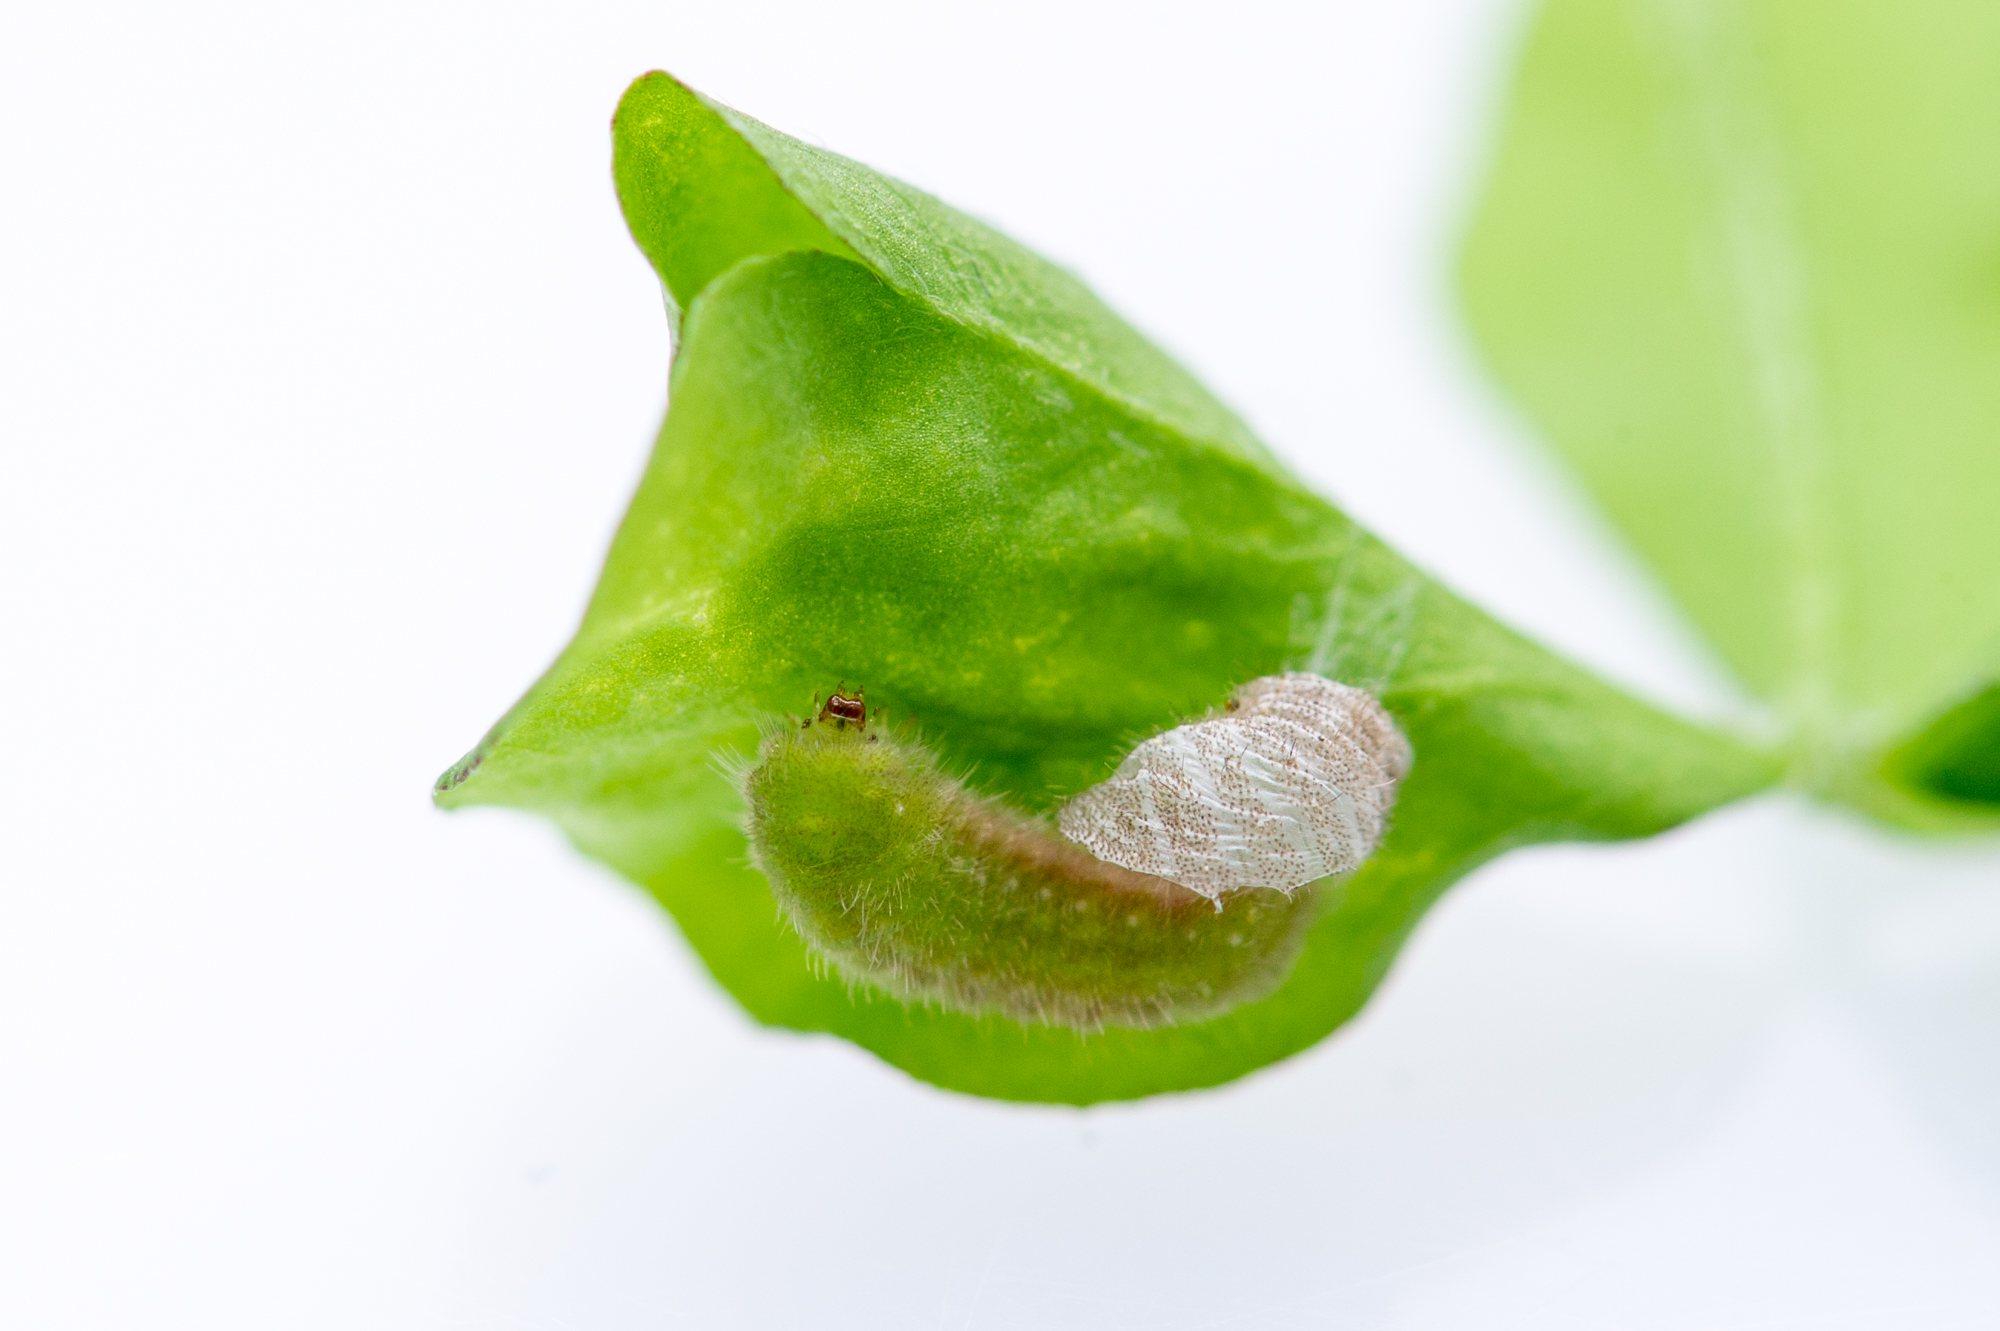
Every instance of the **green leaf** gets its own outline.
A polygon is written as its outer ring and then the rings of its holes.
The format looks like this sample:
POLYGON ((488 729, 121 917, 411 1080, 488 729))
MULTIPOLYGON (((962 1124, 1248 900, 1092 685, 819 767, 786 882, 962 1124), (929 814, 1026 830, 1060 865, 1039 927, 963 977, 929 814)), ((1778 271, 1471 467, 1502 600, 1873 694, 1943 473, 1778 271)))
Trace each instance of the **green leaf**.
POLYGON ((1974 0, 1875 6, 1709 0, 1550 0, 1533 27, 1460 273, 1464 303, 1487 360, 1743 680, 1772 704, 1791 734, 1795 781, 1906 822, 1948 825, 1999 802, 1885 755, 2000 676, 2000 77, 2000 7, 1974 0))
POLYGON ((1975 804, 2000 806, 2000 686, 1992 687, 1950 711, 1909 741, 1891 752, 1884 770, 1905 788, 1923 791, 1940 798, 1975 804))
POLYGON ((656 72, 635 82, 615 118, 614 172, 629 226, 680 306, 730 264, 751 255, 815 249, 858 259, 891 285, 949 319, 990 333, 1088 385, 1147 419, 1276 468, 1262 444, 1188 373, 1109 310, 1077 278, 992 229, 919 191, 840 156, 797 142, 656 72))
POLYGON ((1222 1082, 1314 1043, 1359 1009, 1424 911, 1455 878, 1507 848, 1539 841, 1646 836, 1772 781, 1770 758, 1633 701, 1505 630, 1411 567, 1285 473, 1231 415, 1064 272, 913 189, 787 139, 654 74, 633 85, 615 121, 617 180, 633 231, 684 312, 666 423, 576 640, 528 694, 438 786, 441 805, 499 804, 543 811, 591 853, 658 895, 716 975, 759 1021, 841 1034, 935 1084, 1005 1098, 1085 1103, 1222 1082), (1300 962, 1272 995, 1195 1024, 1093 1034, 900 1004, 817 966, 746 859, 740 794, 726 773, 756 750, 759 724, 844 681, 908 728, 981 793, 1034 813, 1105 778, 1135 740, 1220 703, 1234 684, 1290 666, 1371 687, 1397 719, 1417 753, 1385 845, 1357 874, 1326 886, 1300 962))

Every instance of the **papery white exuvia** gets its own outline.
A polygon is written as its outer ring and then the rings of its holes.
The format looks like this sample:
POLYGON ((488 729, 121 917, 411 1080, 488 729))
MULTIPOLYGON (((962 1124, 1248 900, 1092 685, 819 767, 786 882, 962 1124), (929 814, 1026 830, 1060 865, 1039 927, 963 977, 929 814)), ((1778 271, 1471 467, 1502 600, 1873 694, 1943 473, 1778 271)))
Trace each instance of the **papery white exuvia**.
POLYGON ((1076 796, 1059 813, 1060 832, 1108 863, 1170 880, 1214 901, 1251 886, 1291 891, 1317 879, 1355 869, 1380 843, 1401 782, 1412 766, 1412 749, 1389 714, 1368 691, 1311 674, 1289 673, 1256 679, 1236 691, 1231 711, 1164 731, 1138 745, 1108 780, 1076 796))

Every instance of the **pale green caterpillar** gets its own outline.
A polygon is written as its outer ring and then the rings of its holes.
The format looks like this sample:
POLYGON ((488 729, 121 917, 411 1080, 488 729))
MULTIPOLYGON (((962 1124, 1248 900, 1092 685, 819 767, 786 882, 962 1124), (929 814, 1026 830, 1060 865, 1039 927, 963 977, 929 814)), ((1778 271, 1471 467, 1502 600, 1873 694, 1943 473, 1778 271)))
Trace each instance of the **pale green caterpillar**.
POLYGON ((1313 676, 1279 676, 1240 689, 1229 712, 1168 731, 1138 746, 1112 779, 1064 809, 1060 830, 973 793, 940 770, 925 748, 869 723, 861 701, 835 694, 817 716, 771 732, 743 777, 752 855, 799 934, 842 974, 909 1000, 1085 1030, 1201 1019, 1272 991, 1290 971, 1318 905, 1314 880, 1355 868, 1377 843, 1409 759, 1409 748, 1372 696, 1313 676))

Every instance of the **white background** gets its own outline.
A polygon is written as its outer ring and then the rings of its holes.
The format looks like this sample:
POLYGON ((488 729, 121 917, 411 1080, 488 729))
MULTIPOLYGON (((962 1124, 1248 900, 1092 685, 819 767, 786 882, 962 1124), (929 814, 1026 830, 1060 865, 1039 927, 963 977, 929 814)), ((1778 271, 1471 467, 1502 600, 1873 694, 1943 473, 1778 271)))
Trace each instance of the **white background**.
POLYGON ((1520 16, 1499 0, 1297 5, 628 4, 10 6, 0 28, 0 572, 5 600, 0 778, 0 1326, 28 1328, 1502 1328, 1960 1328, 2000 1323, 2000 859, 1990 847, 1916 847, 1775 797, 1642 846, 1524 852, 1470 879, 1431 917, 1367 1014, 1313 1052, 1219 1091, 1085 1111, 998 1106, 931 1090, 839 1042, 753 1029, 652 905, 523 816, 433 813, 427 791, 566 639, 663 409, 668 342, 657 286, 623 232, 608 179, 608 116, 630 77, 661 65, 767 121, 925 185, 1070 264, 1207 378, 1307 475, 1416 558, 1503 615, 1648 695, 1708 716, 1744 706, 1477 376, 1451 316, 1444 276, 1520 16))

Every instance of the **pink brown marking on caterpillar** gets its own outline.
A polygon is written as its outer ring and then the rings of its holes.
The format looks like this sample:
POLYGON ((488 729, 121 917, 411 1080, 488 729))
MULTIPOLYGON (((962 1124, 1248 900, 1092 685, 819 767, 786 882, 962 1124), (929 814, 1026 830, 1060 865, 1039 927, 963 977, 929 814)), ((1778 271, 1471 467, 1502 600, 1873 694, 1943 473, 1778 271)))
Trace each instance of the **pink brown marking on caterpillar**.
POLYGON ((968 849, 1015 862, 1020 868, 1063 881, 1081 891, 1103 894, 1107 899, 1125 899, 1154 911, 1211 910, 1213 905, 1201 895, 1165 878, 1131 870, 1095 857, 1079 847, 1051 835, 1048 827, 968 797, 961 810, 962 837, 968 849))

